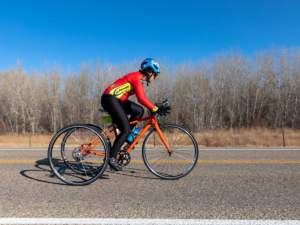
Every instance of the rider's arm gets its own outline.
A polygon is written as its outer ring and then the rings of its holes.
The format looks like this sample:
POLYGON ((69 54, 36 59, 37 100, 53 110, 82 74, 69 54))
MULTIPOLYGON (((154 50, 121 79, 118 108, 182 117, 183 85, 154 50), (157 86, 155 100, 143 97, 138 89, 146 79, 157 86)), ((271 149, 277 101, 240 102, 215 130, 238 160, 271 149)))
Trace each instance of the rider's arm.
POLYGON ((155 112, 157 109, 157 107, 150 102, 146 96, 143 85, 143 79, 133 79, 131 82, 132 86, 133 85, 135 92, 136 95, 139 102, 146 107, 155 112))

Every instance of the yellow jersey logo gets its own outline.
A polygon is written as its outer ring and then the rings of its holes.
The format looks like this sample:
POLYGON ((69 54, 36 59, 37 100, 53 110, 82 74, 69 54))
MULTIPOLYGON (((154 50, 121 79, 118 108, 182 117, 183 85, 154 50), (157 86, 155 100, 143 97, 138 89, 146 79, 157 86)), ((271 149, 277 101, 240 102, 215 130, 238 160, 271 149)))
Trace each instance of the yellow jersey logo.
POLYGON ((129 83, 126 83, 113 89, 109 92, 109 94, 114 96, 119 99, 120 98, 126 93, 132 90, 133 90, 133 86, 129 83))

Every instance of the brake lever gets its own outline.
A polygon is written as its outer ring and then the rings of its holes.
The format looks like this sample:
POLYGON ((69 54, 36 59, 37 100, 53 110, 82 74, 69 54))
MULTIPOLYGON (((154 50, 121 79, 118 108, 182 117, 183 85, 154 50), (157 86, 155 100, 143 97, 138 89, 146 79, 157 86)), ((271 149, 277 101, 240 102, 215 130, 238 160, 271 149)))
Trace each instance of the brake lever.
POLYGON ((167 99, 165 101, 165 105, 168 106, 170 101, 171 100, 167 99))

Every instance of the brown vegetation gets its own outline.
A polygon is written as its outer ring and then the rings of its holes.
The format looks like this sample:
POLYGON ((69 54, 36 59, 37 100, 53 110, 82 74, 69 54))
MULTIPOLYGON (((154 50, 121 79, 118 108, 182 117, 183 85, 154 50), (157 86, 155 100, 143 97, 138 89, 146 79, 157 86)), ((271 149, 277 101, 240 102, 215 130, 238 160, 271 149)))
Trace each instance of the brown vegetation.
MULTIPOLYGON (((242 129, 224 130, 209 131, 195 134, 199 146, 208 147, 283 147, 283 133, 282 129, 273 130, 269 129, 261 128, 252 128, 248 129, 243 127, 242 129)), ((284 129, 285 139, 285 147, 300 147, 300 130, 284 129)))
MULTIPOLYGON (((199 61, 194 64, 188 63, 174 65, 165 61, 159 61, 162 65, 162 74, 148 88, 145 84, 145 92, 152 103, 161 102, 167 98, 171 101, 172 113, 160 120, 164 123, 173 123, 181 125, 196 133, 204 133, 210 130, 214 133, 216 129, 238 129, 256 127, 262 127, 270 129, 287 128, 300 129, 300 67, 300 48, 287 49, 283 48, 274 48, 268 51, 259 53, 254 57, 248 57, 238 51, 216 55, 210 59, 199 61)), ((64 74, 62 69, 58 66, 47 68, 40 74, 25 71, 20 65, 13 69, 0 72, 0 133, 24 134, 28 132, 32 133, 53 134, 66 125, 77 123, 100 124, 102 114, 97 109, 102 108, 99 100, 104 90, 117 79, 125 74, 138 70, 141 60, 120 64, 102 64, 99 59, 96 65, 92 63, 83 63, 78 71, 68 71, 64 74)), ((208 133, 204 145, 212 145, 213 140, 219 142, 208 133)), ((137 101, 133 95, 129 100, 137 101)), ((140 123, 138 127, 143 127, 145 123, 140 123)), ((224 140, 220 143, 228 144, 224 140)))
MULTIPOLYGON (((252 128, 248 129, 244 128, 242 129, 234 130, 223 130, 209 131, 201 133, 193 133, 198 143, 199 147, 283 147, 283 138, 282 129, 273 130, 269 129, 261 128, 252 128)), ((33 147, 48 147, 50 141, 52 137, 51 135, 36 135, 32 136, 26 135, 4 135, 0 137, 0 147, 29 147, 30 144, 32 148, 33 147)), ((296 130, 288 129, 284 130, 285 137, 285 141, 286 147, 300 147, 300 131, 296 130)), ((137 147, 141 147, 144 139, 145 135, 140 139, 137 147)), ((115 138, 111 138, 112 143, 115 138)))

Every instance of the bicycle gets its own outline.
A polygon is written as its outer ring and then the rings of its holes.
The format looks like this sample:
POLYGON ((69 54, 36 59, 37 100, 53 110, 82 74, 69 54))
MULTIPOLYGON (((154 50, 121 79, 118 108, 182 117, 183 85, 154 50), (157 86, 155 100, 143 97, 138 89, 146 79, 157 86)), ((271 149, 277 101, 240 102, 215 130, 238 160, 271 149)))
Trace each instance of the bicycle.
MULTIPOLYGON (((64 182, 71 185, 86 185, 91 183, 100 177, 104 172, 108 163, 108 157, 111 146, 110 140, 108 136, 112 133, 117 137, 117 127, 113 122, 104 130, 97 126, 90 124, 76 124, 65 127, 56 133, 53 137, 49 145, 48 152, 48 157, 50 168, 57 177, 64 182)), ((198 159, 198 146, 196 141, 192 134, 184 128, 175 124, 167 124, 163 125, 158 122, 159 118, 162 114, 153 114, 149 109, 149 116, 129 123, 134 124, 140 122, 150 120, 147 124, 130 145, 120 150, 117 157, 117 161, 121 167, 129 164, 131 160, 130 152, 142 136, 153 126, 155 127, 146 135, 142 147, 142 155, 143 161, 151 173, 163 179, 174 180, 185 176, 192 171, 196 164, 198 159)), ((161 103, 165 107, 169 106, 169 99, 161 103)), ((101 113, 106 110, 100 109, 101 113)))

